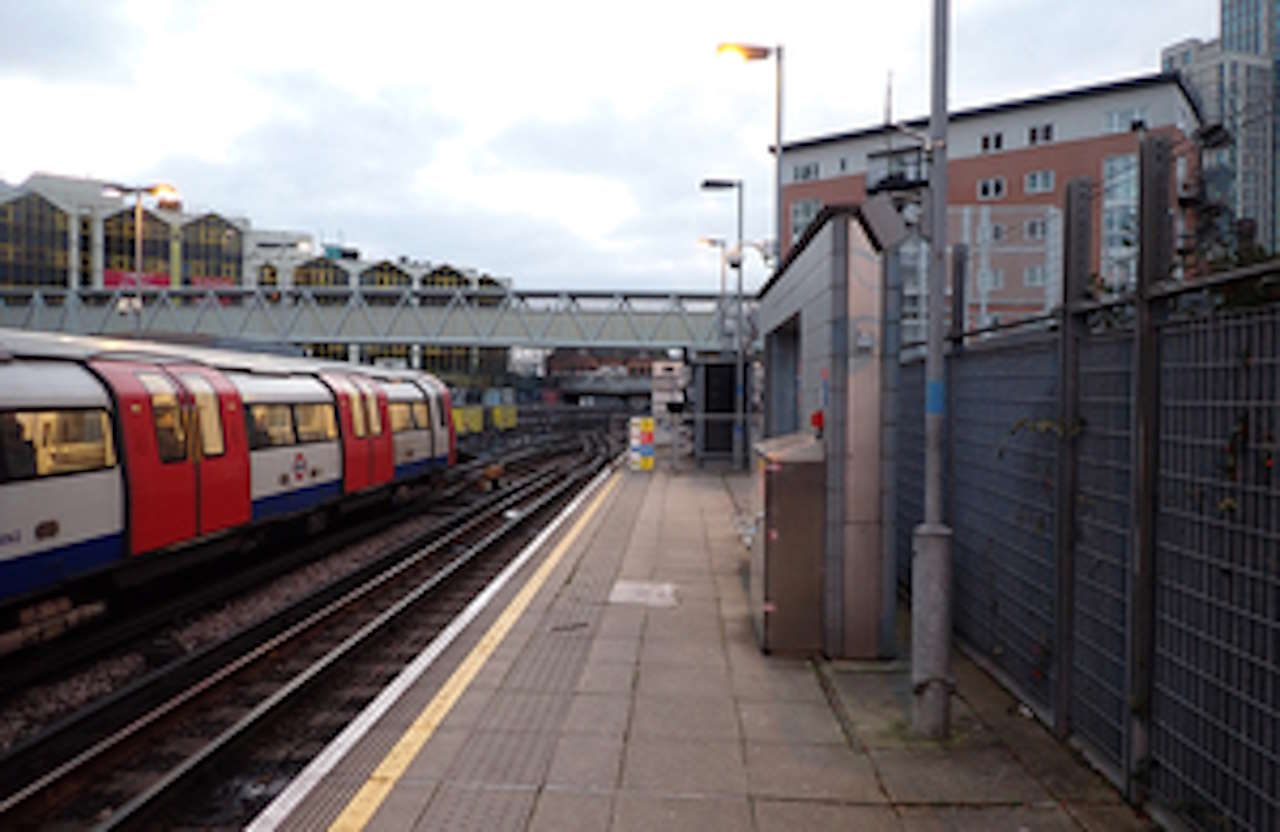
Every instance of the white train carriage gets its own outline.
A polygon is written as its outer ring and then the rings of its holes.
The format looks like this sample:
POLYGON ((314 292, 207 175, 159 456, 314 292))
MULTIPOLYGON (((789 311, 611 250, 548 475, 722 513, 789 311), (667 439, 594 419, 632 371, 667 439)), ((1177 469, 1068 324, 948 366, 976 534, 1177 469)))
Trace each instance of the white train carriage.
POLYGON ((112 563, 124 554, 124 489, 114 441, 112 401, 102 383, 84 367, 66 360, 0 360, 0 582, 4 596, 18 595, 112 563))
POLYGON ((342 496, 342 457, 334 399, 328 389, 316 377, 300 375, 276 376, 232 372, 227 375, 238 390, 244 404, 250 451, 250 493, 254 520, 306 511, 342 496))
POLYGON ((393 443, 394 476, 396 480, 412 479, 424 475, 434 468, 447 464, 447 440, 440 444, 433 428, 435 421, 434 415, 441 407, 440 403, 430 401, 423 389, 407 381, 395 380, 382 380, 381 385, 388 398, 388 413, 393 443))

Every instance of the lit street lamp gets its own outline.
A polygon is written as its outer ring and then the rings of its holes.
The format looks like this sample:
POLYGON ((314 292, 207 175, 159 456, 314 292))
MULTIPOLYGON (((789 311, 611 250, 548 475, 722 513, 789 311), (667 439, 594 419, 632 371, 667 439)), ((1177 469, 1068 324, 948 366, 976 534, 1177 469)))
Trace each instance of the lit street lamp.
POLYGON ((141 289, 142 280, 143 230, 144 215, 142 199, 146 194, 168 199, 175 199, 179 193, 173 186, 165 183, 159 183, 146 186, 129 186, 118 183, 109 183, 103 186, 102 195, 109 198, 118 198, 128 194, 133 195, 135 200, 134 233, 134 281, 137 316, 134 327, 140 330, 143 305, 141 289))
POLYGON ((738 257, 734 265, 737 272, 736 313, 737 321, 735 335, 736 354, 735 367, 735 412, 732 437, 733 459, 736 468, 745 468, 744 437, 743 420, 745 396, 743 324, 743 265, 741 256, 743 239, 743 181, 730 179, 706 179, 701 184, 702 190, 718 190, 737 189, 737 247, 738 257))
POLYGON ((776 68, 775 101, 775 233, 774 245, 776 257, 781 258, 782 222, 782 135, 783 113, 783 46, 779 44, 772 47, 730 42, 723 42, 718 45, 717 54, 735 56, 745 61, 765 60, 771 57, 775 58, 776 68))
POLYGON ((719 253, 720 273, 718 311, 717 317, 718 321, 718 335, 723 338, 725 331, 724 323, 726 278, 725 271, 728 254, 727 243, 723 238, 713 237, 700 237, 699 244, 716 249, 719 253))

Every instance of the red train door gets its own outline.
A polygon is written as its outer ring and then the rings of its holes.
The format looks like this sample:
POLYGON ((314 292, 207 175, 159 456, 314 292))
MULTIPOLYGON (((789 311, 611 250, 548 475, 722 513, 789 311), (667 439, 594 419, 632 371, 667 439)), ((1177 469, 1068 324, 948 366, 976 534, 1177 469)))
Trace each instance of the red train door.
POLYGON ((157 365, 133 361, 102 359, 91 362, 91 366, 106 380, 117 400, 128 492, 130 553, 139 554, 194 538, 197 534, 196 470, 187 430, 191 400, 189 395, 165 369, 157 365))
POLYGON ((321 373, 320 378, 334 394, 337 406, 343 458, 344 493, 354 493, 372 485, 372 448, 369 440, 366 413, 359 392, 346 376, 332 373, 321 373))
POLYGON ((360 392, 366 409, 371 450, 370 459, 370 470, 371 484, 379 484, 391 482, 394 475, 393 442, 387 411, 387 397, 385 391, 368 378, 352 377, 360 392))
POLYGON ((224 375, 215 369, 194 365, 166 366, 170 374, 178 379, 192 400, 195 419, 191 422, 193 429, 198 425, 198 435, 194 439, 197 473, 197 517, 199 534, 203 535, 248 523, 251 519, 250 481, 247 436, 242 404, 237 390, 224 375))

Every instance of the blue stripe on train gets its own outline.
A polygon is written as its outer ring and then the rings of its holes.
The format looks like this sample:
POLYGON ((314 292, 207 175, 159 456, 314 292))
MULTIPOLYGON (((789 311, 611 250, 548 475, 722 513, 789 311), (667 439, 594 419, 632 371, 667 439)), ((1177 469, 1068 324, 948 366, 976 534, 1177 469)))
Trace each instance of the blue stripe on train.
POLYGON ((324 502, 341 496, 341 482, 335 481, 291 491, 255 500, 252 507, 254 521, 305 510, 324 502))
POLYGON ((10 559, 0 561, 0 597, 8 598, 46 587, 75 576, 112 563, 123 557, 123 534, 115 533, 46 551, 33 553, 10 559))
POLYGON ((425 475, 431 470, 441 464, 440 460, 430 458, 397 465, 396 464, 394 478, 397 480, 406 479, 411 479, 425 475))

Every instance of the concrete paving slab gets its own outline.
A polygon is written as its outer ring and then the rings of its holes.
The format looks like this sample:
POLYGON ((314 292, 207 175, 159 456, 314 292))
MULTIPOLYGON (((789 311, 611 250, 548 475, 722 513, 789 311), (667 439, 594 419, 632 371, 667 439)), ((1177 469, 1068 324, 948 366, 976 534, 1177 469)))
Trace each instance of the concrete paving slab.
POLYGON ((637 675, 637 695, 650 697, 657 696, 691 699, 711 698, 721 700, 730 698, 733 691, 728 673, 721 670, 683 666, 645 665, 637 675))
POLYGON ((890 796, 895 803, 947 803, 951 804, 1036 803, 1052 800, 1052 796, 1026 772, 1018 761, 1004 748, 907 748, 873 749, 868 752, 890 796))
POLYGON ((460 749, 446 773, 446 781, 457 784, 496 786, 521 786, 536 787, 542 784, 558 739, 555 735, 544 733, 495 733, 473 733, 460 749))
POLYGON ((633 663, 588 662, 584 667, 579 677, 576 692, 581 693, 626 693, 632 690, 635 683, 636 667, 633 663))
POLYGON ((1073 803, 1067 805, 1067 809, 1081 826, 1090 832, 1149 832, 1158 828, 1157 824, 1126 804, 1116 803, 1105 805, 1094 805, 1073 803))
POLYGON ((747 778, 740 742, 706 740, 693 742, 674 740, 650 740, 638 738, 628 741, 623 771, 623 788, 629 790, 638 790, 673 795, 743 794, 747 793, 747 778))
POLYGON ((640 738, 712 739, 737 740, 741 735, 738 719, 734 709, 734 702, 729 696, 692 698, 650 697, 641 695, 636 697, 629 732, 630 736, 640 738))
POLYGON ((889 806, 861 806, 798 800, 756 800, 753 805, 757 832, 794 832, 798 830, 856 830, 860 832, 899 832, 902 828, 902 823, 896 812, 889 806))
POLYGON ((722 647, 717 643, 697 642, 672 639, 652 640, 647 638, 643 643, 640 653, 640 665, 672 665, 727 670, 728 665, 722 647))
POLYGON ((887 803, 888 799, 878 782, 876 772, 868 758, 844 746, 829 745, 766 744, 750 743, 746 746, 747 769, 750 794, 757 797, 835 800, 862 803, 887 803))
POLYGON ((574 695, 561 729, 565 733, 584 734, 622 737, 626 730, 630 714, 631 700, 628 695, 600 694, 579 694, 574 695))
POLYGON ((1058 806, 1020 807, 904 807, 900 810, 904 832, 987 832, 991 830, 1008 830, 1020 832, 1076 832, 1078 828, 1069 815, 1058 806))
POLYGON ((738 702, 737 708, 746 740, 753 742, 820 744, 826 743, 844 745, 846 738, 829 705, 825 703, 769 702, 747 702, 738 702))
POLYGON ((546 782, 548 786, 609 790, 617 788, 620 782, 623 743, 621 739, 592 736, 566 735, 558 740, 546 782))
POLYGON ((738 832, 751 828, 751 815, 749 803, 745 798, 680 798, 624 794, 619 794, 615 801, 613 831, 618 832, 652 832, 659 829, 665 832, 738 832))
POLYGON ((434 832, 444 829, 461 832, 516 832, 525 828, 531 815, 536 796, 535 790, 489 789, 446 783, 439 787, 427 809, 422 813, 413 829, 434 832))
POLYGON ((480 719, 483 729, 487 731, 531 732, 558 731, 570 704, 571 693, 546 693, 517 690, 500 690, 492 695, 480 719))
POLYGON ((602 795, 548 790, 543 791, 539 796, 529 828, 530 832, 608 832, 612 823, 613 801, 611 795, 602 795))

